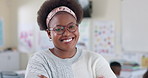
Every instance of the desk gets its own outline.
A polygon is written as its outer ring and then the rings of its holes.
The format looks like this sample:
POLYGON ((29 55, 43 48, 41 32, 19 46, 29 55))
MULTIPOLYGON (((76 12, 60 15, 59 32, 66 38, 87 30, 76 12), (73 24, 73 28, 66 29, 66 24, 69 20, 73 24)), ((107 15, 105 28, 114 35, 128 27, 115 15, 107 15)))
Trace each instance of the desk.
POLYGON ((0 72, 0 78, 25 78, 25 74, 19 74, 13 71, 2 71, 4 72, 0 72))
POLYGON ((143 74, 148 70, 146 69, 138 69, 140 70, 128 71, 121 71, 121 77, 126 78, 143 78, 143 74))
POLYGON ((0 52, 0 71, 14 71, 19 70, 19 64, 20 66, 19 62, 20 60, 19 56, 19 52, 15 52, 11 51, 13 52, 9 51, 11 52, 0 52))

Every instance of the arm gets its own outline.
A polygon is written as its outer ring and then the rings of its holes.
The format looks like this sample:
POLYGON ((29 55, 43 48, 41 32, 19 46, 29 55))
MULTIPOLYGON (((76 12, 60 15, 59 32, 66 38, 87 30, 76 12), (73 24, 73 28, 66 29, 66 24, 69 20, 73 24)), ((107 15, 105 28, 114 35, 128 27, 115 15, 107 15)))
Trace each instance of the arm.
POLYGON ((44 65, 45 65, 44 61, 43 60, 40 56, 41 55, 35 55, 32 57, 31 58, 28 63, 26 71, 25 78, 45 78, 41 76, 37 76, 39 75, 43 75, 47 77, 47 73, 44 65))
POLYGON ((110 67, 108 62, 100 55, 99 56, 99 57, 96 61, 96 67, 95 65, 96 69, 95 67, 96 71, 95 69, 97 77, 98 78, 116 78, 115 74, 113 73, 110 67))
POLYGON ((46 76, 42 75, 38 75, 39 78, 48 78, 46 76))

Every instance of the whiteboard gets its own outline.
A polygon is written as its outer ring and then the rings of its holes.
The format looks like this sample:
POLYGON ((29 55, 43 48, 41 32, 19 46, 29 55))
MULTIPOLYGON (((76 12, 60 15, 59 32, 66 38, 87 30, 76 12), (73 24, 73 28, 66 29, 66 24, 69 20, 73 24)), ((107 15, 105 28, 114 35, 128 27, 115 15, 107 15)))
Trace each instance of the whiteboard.
POLYGON ((130 51, 144 51, 148 52, 148 0, 122 0, 121 5, 121 17, 122 33, 121 40, 122 42, 122 46, 123 50, 130 51))

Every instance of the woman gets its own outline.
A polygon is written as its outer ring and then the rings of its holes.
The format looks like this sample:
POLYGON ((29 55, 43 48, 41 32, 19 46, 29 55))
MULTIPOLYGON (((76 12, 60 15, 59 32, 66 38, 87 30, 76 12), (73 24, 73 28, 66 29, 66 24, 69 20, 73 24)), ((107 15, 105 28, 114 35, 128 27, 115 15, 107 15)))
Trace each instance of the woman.
POLYGON ((116 78, 116 77, 113 72, 112 72, 108 63, 101 55, 85 50, 79 49, 81 48, 76 47, 79 37, 79 32, 78 28, 81 21, 83 17, 83 11, 81 7, 77 2, 76 0, 46 0, 41 7, 38 12, 38 23, 40 27, 41 30, 45 30, 47 33, 49 37, 53 42, 54 46, 54 48, 45 50, 38 52, 35 53, 30 60, 27 67, 25 78, 116 78))

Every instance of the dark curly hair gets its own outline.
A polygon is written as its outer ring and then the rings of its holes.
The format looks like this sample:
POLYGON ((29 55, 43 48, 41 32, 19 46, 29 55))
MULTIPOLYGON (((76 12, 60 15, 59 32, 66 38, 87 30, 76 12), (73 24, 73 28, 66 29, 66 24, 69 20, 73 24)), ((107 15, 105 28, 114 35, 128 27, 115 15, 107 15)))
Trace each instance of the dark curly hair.
POLYGON ((144 73, 143 78, 148 78, 148 70, 144 73))
POLYGON ((46 0, 42 5, 39 10, 38 12, 37 21, 40 28, 40 30, 46 30, 47 29, 46 20, 47 17, 50 12, 57 7, 64 6, 65 6, 71 9, 76 15, 77 19, 77 22, 79 25, 83 17, 83 10, 81 6, 78 2, 77 0, 46 0))

